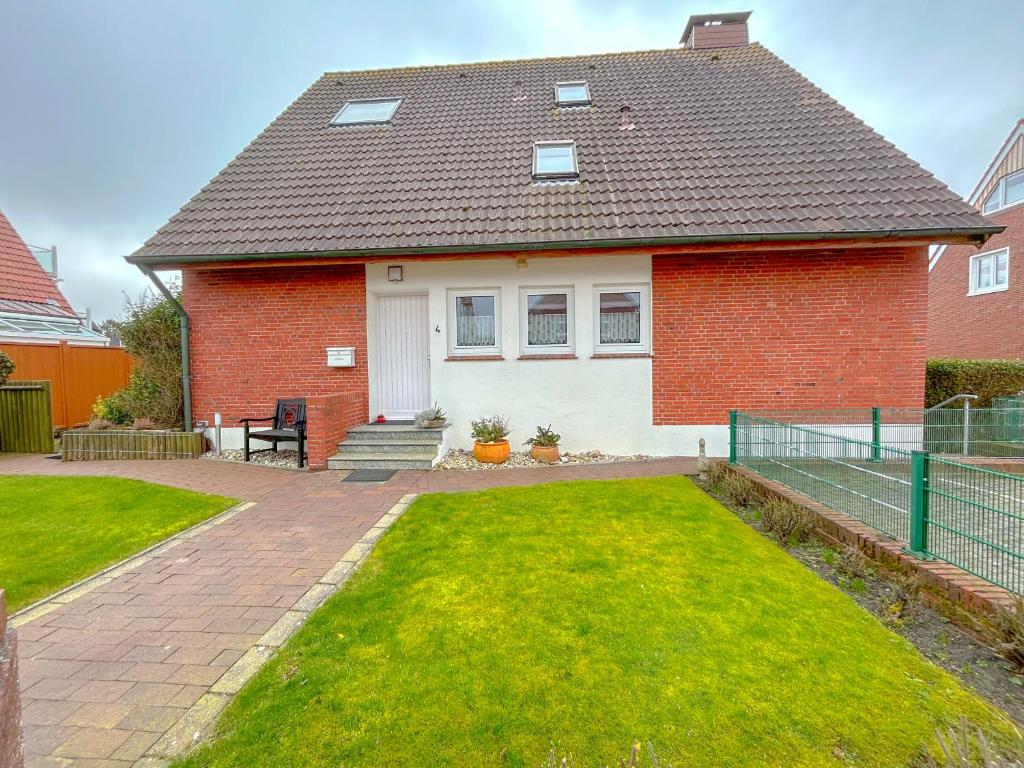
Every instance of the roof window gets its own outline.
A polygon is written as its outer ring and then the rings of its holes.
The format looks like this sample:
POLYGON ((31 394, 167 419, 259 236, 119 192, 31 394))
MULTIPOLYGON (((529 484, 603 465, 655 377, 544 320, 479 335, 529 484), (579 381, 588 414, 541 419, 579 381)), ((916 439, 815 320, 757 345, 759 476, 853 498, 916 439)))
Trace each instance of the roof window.
POLYGON ((402 100, 398 98, 385 99, 348 100, 332 121, 331 125, 382 124, 390 122, 402 100))
POLYGON ((983 213, 990 213, 1018 203, 1024 200, 1024 171, 1019 171, 1001 178, 983 203, 983 213))
POLYGON ((586 106, 591 104, 591 99, 588 85, 585 81, 557 82, 555 88, 556 102, 558 106, 586 106))
POLYGON ((534 146, 533 175, 535 179, 573 179, 578 178, 578 168, 576 158, 575 145, 573 141, 548 141, 546 142, 536 142, 534 146))

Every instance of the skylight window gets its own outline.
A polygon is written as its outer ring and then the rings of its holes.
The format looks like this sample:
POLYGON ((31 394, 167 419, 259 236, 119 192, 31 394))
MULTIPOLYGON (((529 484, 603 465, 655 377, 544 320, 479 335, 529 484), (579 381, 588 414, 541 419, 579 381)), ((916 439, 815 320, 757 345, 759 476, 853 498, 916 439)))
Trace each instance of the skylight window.
POLYGON ((533 176, 538 179, 574 179, 578 177, 578 170, 574 141, 555 141, 553 142, 537 142, 534 146, 533 176))
POLYGON ((402 99, 391 99, 355 100, 347 101, 332 121, 332 125, 380 124, 390 122, 402 99))
POLYGON ((556 103, 560 106, 583 106, 591 104, 591 99, 588 84, 584 81, 579 81, 575 82, 565 82, 557 83, 555 88, 556 92, 556 103))

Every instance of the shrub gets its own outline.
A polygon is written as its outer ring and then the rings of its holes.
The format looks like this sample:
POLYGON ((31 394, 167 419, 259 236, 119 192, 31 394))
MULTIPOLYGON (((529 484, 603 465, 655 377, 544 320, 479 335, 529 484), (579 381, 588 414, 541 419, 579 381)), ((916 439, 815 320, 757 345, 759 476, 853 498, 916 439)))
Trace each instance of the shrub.
POLYGON ((707 467, 707 475, 708 481, 712 487, 719 485, 725 476, 732 473, 727 464, 722 461, 710 461, 707 467))
POLYGON ((168 402, 165 392, 139 369, 132 373, 128 387, 103 398, 98 399, 93 409, 96 416, 119 425, 131 425, 135 420, 146 419, 154 425, 177 426, 182 423, 174 420, 181 407, 180 403, 168 402))
POLYGON ((127 302, 123 319, 108 323, 113 333, 120 338, 126 350, 139 361, 127 388, 98 402, 94 408, 97 415, 122 424, 130 424, 136 419, 150 419, 158 426, 178 428, 183 425, 183 393, 181 371, 181 345, 179 319, 172 304, 162 297, 147 294, 137 300, 127 302))
POLYGON ((980 623, 979 627, 984 637, 998 652, 1015 665, 1017 671, 1024 673, 1024 599, 1015 596, 1012 606, 998 605, 992 615, 980 623))
POLYGON ((928 408, 954 395, 963 393, 978 394, 978 399, 971 404, 980 407, 990 407, 993 397, 1012 395, 1024 390, 1024 360, 986 360, 932 359, 927 364, 925 400, 928 408))
POLYGON ((841 551, 839 558, 834 567, 840 576, 850 580, 857 579, 861 580, 866 579, 874 574, 874 568, 871 560, 867 557, 858 548, 846 548, 841 551))
POLYGON ((0 387, 7 383, 14 371, 15 367, 14 363, 6 353, 0 350, 0 387))
POLYGON ((492 417, 476 420, 471 423, 472 429, 472 437, 477 441, 483 443, 495 442, 506 439, 510 432, 509 426, 507 420, 500 416, 494 415, 492 417))
POLYGON ((557 446, 561 440, 561 435, 553 432, 550 425, 546 428, 537 425, 537 435, 526 440, 524 444, 546 447, 557 446))
POLYGON ((100 418, 95 418, 89 422, 88 428, 91 430, 105 430, 115 428, 117 425, 108 420, 100 418))
POLYGON ((772 497, 765 501, 761 510, 762 529, 766 532, 773 534, 783 542, 797 543, 806 539, 814 527, 814 516, 807 510, 787 500, 776 497, 772 497))
POLYGON ((760 500, 761 494, 759 486, 747 477, 733 472, 727 472, 715 486, 715 490, 735 505, 743 507, 749 506, 760 500))

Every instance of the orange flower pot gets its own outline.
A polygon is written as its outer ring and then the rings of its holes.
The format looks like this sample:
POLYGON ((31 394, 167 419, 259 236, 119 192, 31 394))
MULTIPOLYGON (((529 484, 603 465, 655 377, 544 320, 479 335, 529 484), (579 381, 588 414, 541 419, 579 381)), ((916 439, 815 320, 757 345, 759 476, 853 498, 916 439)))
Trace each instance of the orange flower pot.
POLYGON ((475 442, 473 452, 475 459, 481 463, 502 464, 509 458, 510 452, 510 448, 508 440, 502 440, 488 443, 475 442))
POLYGON ((531 457, 536 461, 547 464, 553 464, 558 463, 560 456, 559 445, 549 446, 532 445, 531 450, 531 457))

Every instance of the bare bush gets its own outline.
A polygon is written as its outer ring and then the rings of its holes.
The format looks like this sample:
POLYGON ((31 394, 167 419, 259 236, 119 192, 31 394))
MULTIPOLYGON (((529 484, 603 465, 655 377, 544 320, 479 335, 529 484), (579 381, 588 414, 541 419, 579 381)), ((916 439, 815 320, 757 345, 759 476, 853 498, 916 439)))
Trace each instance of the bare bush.
POLYGON ((783 542, 796 543, 806 540, 814 527, 814 516, 807 510, 785 499, 777 497, 772 497, 763 503, 761 510, 761 524, 763 530, 776 536, 783 542))

